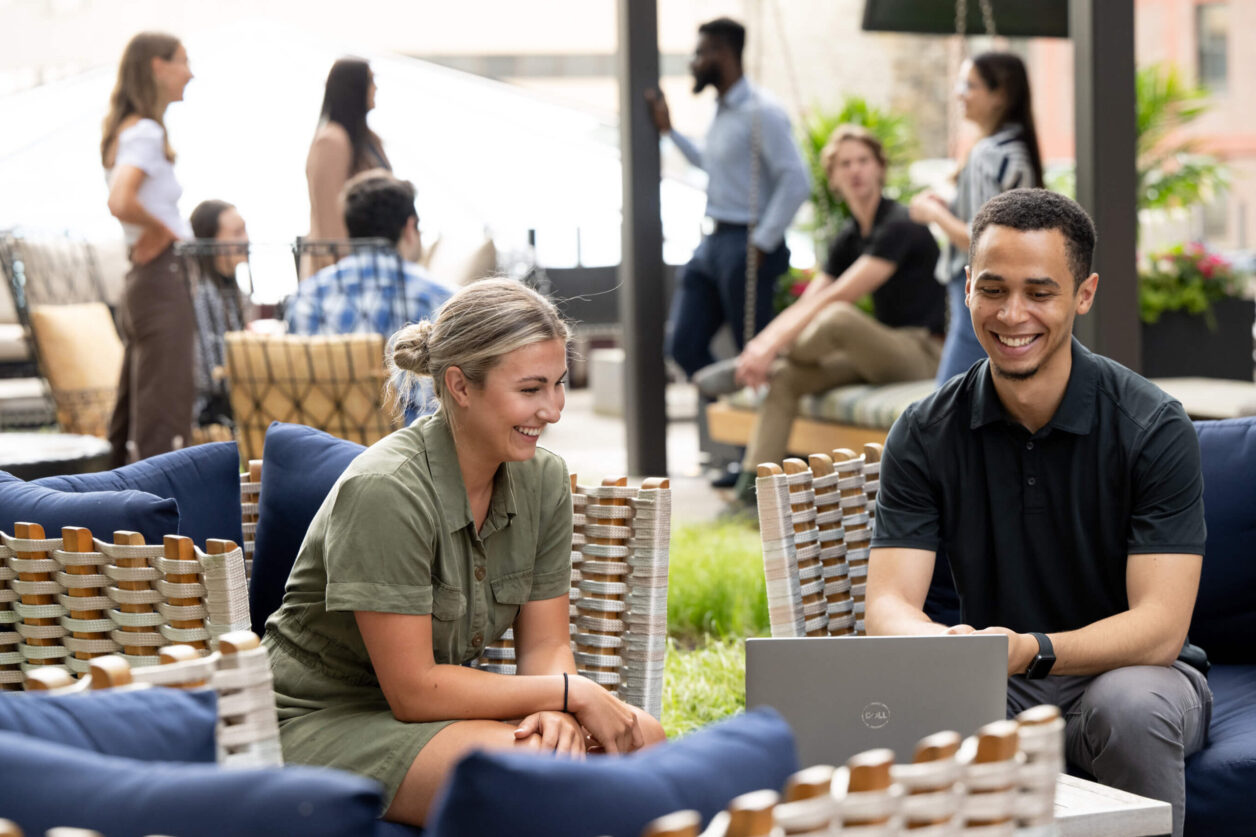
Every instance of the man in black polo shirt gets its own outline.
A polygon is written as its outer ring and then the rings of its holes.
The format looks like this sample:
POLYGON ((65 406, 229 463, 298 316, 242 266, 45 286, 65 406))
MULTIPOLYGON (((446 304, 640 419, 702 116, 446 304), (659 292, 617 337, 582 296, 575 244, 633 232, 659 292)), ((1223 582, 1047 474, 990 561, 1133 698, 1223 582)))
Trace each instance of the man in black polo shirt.
POLYGON ((788 439, 801 396, 856 382, 883 383, 931 378, 936 372, 941 353, 945 323, 945 291, 934 279, 938 248, 928 229, 910 220, 907 208, 882 194, 887 162, 881 142, 862 126, 840 125, 833 131, 821 156, 831 185, 847 202, 852 216, 835 237, 822 271, 811 281, 800 299, 776 317, 759 335, 749 342, 734 363, 735 382, 747 386, 768 386, 768 394, 759 409, 738 484, 739 499, 752 504, 755 466, 764 462, 778 462, 785 456, 788 439), (875 318, 867 315, 853 304, 867 293, 873 295, 875 318))
POLYGON ((1009 637, 1008 715, 1039 703, 1057 703, 1066 715, 1066 757, 1104 783, 1173 804, 1174 834, 1182 831, 1185 789, 1183 759, 1204 745, 1212 698, 1203 674, 1180 659, 1203 655, 1185 641, 1197 590, 1205 538, 1197 435, 1179 403, 1141 377, 1085 348, 1071 337, 1074 317, 1091 309, 1099 278, 1089 271, 1096 232, 1076 202, 1039 189, 1010 191, 989 201, 974 218, 966 294, 974 329, 989 357, 907 410, 891 429, 883 461, 867 591, 866 622, 870 634, 1001 633, 1009 637), (933 623, 922 610, 938 548, 950 558, 964 625, 933 623))

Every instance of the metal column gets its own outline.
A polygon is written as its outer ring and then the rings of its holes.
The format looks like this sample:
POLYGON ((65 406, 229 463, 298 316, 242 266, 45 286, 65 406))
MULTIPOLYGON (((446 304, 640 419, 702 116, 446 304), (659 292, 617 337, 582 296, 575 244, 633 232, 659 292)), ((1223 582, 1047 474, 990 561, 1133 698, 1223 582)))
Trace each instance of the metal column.
POLYGON ((642 93, 657 86, 659 74, 656 0, 618 0, 618 62, 622 179, 622 256, 620 268, 620 313, 625 351, 624 404, 628 469, 635 475, 665 476, 667 472, 667 428, 663 339, 668 304, 663 279, 659 140, 642 93))
POLYGON ((1077 201, 1091 214, 1099 234, 1093 268, 1101 277, 1095 305, 1089 314, 1076 321, 1075 333, 1086 346, 1136 371, 1141 371, 1141 327, 1139 317, 1136 256, 1137 217, 1135 60, 1134 47, 1134 0, 1069 0, 1069 25, 1075 53, 1075 108, 1077 201))

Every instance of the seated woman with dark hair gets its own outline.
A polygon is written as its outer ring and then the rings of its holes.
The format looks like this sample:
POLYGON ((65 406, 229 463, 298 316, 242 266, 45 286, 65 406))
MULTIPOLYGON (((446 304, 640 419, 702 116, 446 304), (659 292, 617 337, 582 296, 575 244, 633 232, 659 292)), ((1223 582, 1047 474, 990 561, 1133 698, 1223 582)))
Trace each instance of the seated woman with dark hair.
POLYGON ((246 307, 236 279, 237 267, 248 262, 248 235, 244 220, 232 204, 219 200, 207 200, 199 204, 191 214, 190 224, 197 243, 204 246, 187 266, 192 268, 189 278, 197 327, 194 361, 195 399, 194 417, 197 428, 217 424, 231 426, 233 422, 225 377, 221 373, 225 360, 223 334, 243 330, 246 320, 246 307))

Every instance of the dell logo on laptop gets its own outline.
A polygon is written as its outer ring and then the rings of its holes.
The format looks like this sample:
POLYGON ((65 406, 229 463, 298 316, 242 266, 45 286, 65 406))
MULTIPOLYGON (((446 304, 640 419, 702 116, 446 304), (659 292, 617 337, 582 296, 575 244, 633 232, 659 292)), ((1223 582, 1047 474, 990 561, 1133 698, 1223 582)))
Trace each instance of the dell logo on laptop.
POLYGON ((860 716, 862 722, 870 729, 879 729, 889 723, 891 714, 888 706, 880 702, 874 701, 867 704, 862 710, 860 716))

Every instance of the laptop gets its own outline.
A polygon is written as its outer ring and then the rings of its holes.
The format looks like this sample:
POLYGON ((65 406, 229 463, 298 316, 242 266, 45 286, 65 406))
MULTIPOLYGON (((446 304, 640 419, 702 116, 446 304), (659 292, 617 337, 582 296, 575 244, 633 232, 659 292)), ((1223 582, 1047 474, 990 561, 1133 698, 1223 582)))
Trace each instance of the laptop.
POLYGON ((1000 635, 939 636, 751 638, 746 641, 746 707, 772 706, 788 721, 794 732, 801 766, 824 764, 840 765, 855 754, 872 748, 890 747, 899 763, 911 761, 917 741, 935 732, 951 729, 966 737, 985 724, 1006 718, 1007 637, 1000 635))

